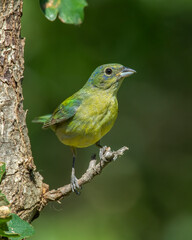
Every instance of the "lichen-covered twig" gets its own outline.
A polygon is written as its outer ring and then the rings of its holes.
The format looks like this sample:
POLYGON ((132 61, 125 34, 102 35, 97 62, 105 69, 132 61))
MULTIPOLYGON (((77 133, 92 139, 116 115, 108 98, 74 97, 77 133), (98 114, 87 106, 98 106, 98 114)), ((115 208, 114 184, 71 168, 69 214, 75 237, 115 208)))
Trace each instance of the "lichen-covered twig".
MULTIPOLYGON (((112 151, 110 147, 108 147, 104 146, 104 147, 100 149, 99 158, 100 156, 100 160, 97 164, 96 155, 93 156, 86 171, 81 177, 78 181, 78 185, 81 186, 91 181, 95 176, 100 174, 101 173, 103 168, 111 162, 117 159, 118 157, 123 155, 126 150, 128 150, 127 146, 126 148, 125 146, 116 151, 112 151)), ((43 205, 45 205, 50 201, 57 201, 61 200, 64 197, 68 195, 72 192, 71 184, 68 184, 55 190, 51 190, 44 193, 43 198, 43 205)))

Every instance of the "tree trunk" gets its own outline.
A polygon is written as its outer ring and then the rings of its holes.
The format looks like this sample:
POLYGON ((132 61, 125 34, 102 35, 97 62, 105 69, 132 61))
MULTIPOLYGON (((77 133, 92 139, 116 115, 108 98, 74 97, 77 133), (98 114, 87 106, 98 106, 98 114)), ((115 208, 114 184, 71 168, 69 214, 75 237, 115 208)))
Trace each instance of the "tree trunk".
POLYGON ((32 156, 30 142, 28 136, 28 130, 26 124, 26 113, 28 112, 23 110, 23 105, 22 82, 24 66, 24 49, 25 39, 20 38, 22 7, 23 3, 22 0, 1 0, 0 5, 0 161, 5 162, 6 166, 6 173, 3 179, 0 187, 2 191, 6 196, 10 204, 12 212, 18 214, 23 219, 29 222, 34 218, 41 204, 41 200, 43 189, 43 184, 41 175, 37 172, 35 172, 35 167, 32 156))

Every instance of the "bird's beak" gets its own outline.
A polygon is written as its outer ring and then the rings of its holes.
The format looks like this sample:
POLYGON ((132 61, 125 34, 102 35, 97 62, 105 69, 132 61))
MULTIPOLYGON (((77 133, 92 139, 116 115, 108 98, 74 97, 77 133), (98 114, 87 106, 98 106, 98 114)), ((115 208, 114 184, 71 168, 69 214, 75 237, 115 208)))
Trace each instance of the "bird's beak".
POLYGON ((120 72, 120 77, 127 77, 135 73, 136 73, 136 71, 132 69, 124 67, 121 73, 120 72))

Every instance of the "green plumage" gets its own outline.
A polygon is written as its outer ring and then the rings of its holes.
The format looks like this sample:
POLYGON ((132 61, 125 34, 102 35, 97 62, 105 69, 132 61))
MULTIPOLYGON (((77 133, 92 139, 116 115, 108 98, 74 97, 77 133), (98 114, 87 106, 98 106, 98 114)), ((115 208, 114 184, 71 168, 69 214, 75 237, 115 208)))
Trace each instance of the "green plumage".
POLYGON ((60 104, 53 113, 52 115, 46 115, 35 119, 34 122, 38 122, 43 123, 43 128, 47 128, 49 127, 54 131, 61 142, 72 147, 87 147, 97 142, 111 129, 116 119, 118 111, 118 105, 116 97, 117 92, 124 78, 134 73, 136 71, 126 68, 119 64, 107 64, 99 67, 95 70, 83 88, 67 99, 60 104))
POLYGON ((77 110, 81 103, 81 100, 76 98, 74 95, 66 100, 61 104, 58 107, 53 113, 44 123, 43 128, 46 128, 51 126, 65 121, 69 119, 74 116, 77 110))
POLYGON ((32 122, 37 123, 45 123, 52 115, 53 114, 49 114, 35 118, 32 122))

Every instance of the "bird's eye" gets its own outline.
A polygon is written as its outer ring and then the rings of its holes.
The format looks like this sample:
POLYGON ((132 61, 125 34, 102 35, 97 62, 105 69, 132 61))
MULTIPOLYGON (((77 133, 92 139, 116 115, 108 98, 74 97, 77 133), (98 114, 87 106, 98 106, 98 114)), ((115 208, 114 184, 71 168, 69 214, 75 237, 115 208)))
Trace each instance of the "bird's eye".
POLYGON ((106 68, 105 71, 106 76, 107 75, 111 75, 112 73, 112 69, 110 68, 106 68))

